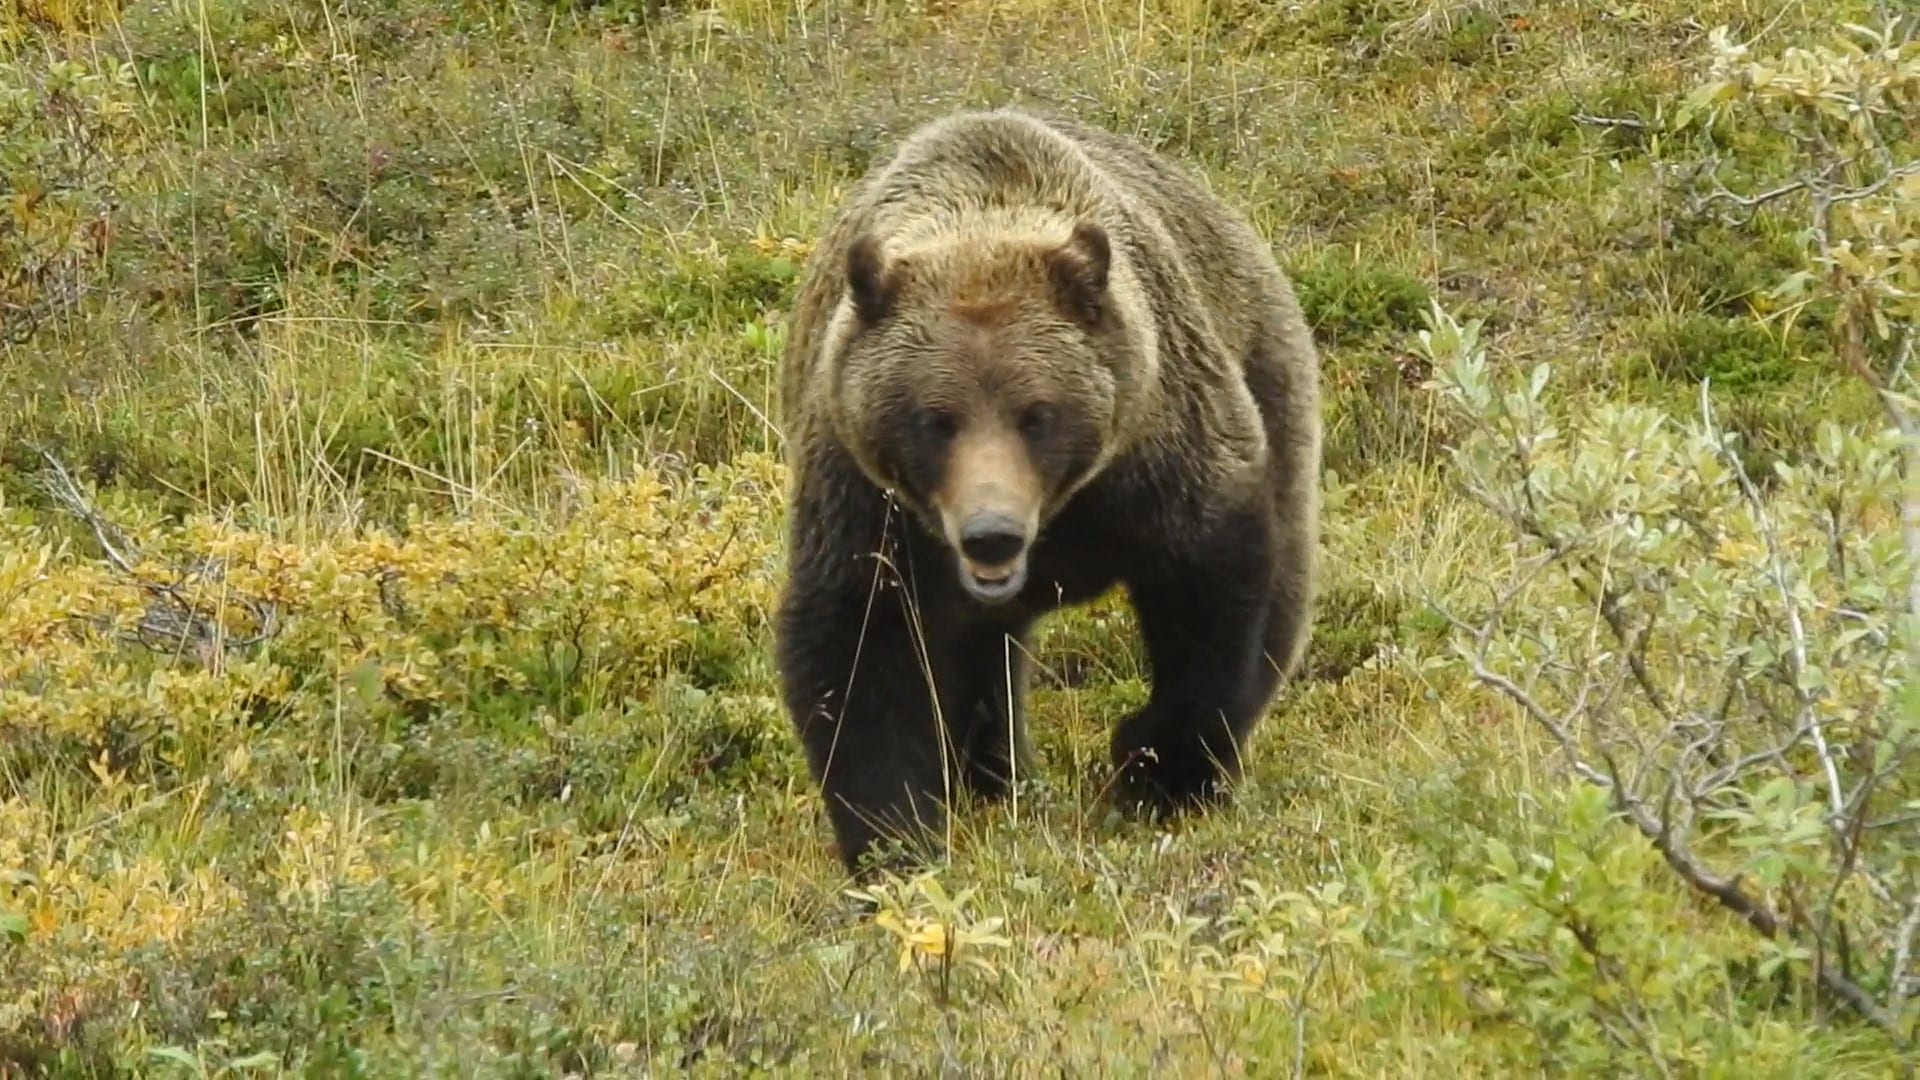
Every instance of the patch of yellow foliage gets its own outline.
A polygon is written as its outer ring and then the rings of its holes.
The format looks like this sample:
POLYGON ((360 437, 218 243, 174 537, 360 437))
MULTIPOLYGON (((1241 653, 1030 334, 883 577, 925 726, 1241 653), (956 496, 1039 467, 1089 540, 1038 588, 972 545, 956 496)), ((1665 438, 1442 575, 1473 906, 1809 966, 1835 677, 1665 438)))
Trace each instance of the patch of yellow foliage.
POLYGON ((893 935, 899 944, 898 971, 903 973, 922 960, 946 967, 957 962, 992 974, 994 967, 981 953, 986 949, 1007 949, 1012 943, 998 932, 1005 921, 1002 917, 977 918, 966 910, 976 890, 969 887, 950 897, 931 873, 924 873, 904 882, 887 882, 848 892, 849 896, 875 907, 873 924, 893 935))
MULTIPOLYGON (((104 842, 117 820, 169 801, 182 802, 187 823, 212 785, 247 778, 252 717, 308 697, 305 716, 332 716, 337 703, 358 692, 455 707, 478 687, 519 686, 533 678, 527 663, 563 646, 578 651, 580 675, 606 701, 639 694, 683 659, 704 626, 743 641, 763 622, 775 596, 782 478, 771 455, 747 455, 676 480, 649 473, 628 481, 586 481, 565 514, 413 520, 399 533, 369 528, 306 544, 209 518, 173 527, 133 526, 130 540, 143 549, 133 577, 69 541, 52 525, 0 506, 0 756, 39 772, 65 760, 93 791, 84 814, 17 797, 0 803, 0 915, 6 933, 31 939, 39 957, 92 956, 87 969, 108 978, 138 946, 173 943, 200 921, 237 911, 260 875, 284 904, 317 907, 336 889, 386 875, 428 915, 454 891, 470 890, 511 870, 484 842, 452 875, 443 857, 408 864, 350 798, 291 810, 272 849, 251 866, 175 861, 158 852, 130 858, 104 842), (195 631, 175 643, 130 633, 158 612, 195 631), (203 778, 182 788, 151 782, 163 764, 203 778)), ((0 1006, 45 1016, 52 1003, 16 1002, 0 1006)))
POLYGON ((17 521, 0 528, 0 741, 39 737, 97 744, 111 734, 162 752, 190 727, 217 748, 245 715, 298 692, 319 693, 329 700, 345 685, 416 702, 457 703, 476 686, 526 688, 529 658, 572 649, 591 691, 616 698, 636 692, 687 654, 703 625, 750 637, 772 606, 777 581, 779 466, 770 455, 745 455, 674 484, 652 473, 631 480, 584 482, 571 509, 562 515, 413 520, 399 534, 370 528, 305 545, 210 517, 136 538, 147 551, 139 581, 56 541, 49 525, 17 521), (190 608, 196 630, 161 648, 131 646, 126 635, 153 611, 161 593, 190 608), (228 650, 223 644, 265 634, 257 648, 228 650))

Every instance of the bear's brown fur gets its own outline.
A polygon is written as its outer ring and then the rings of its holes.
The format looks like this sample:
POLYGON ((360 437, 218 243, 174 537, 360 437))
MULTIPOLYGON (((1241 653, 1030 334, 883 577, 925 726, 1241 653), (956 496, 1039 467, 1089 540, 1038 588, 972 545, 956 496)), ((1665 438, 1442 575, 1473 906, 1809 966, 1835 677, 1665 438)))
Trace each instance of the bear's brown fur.
POLYGON ((1166 810, 1208 801, 1239 773, 1244 739, 1304 650, 1313 592, 1321 435, 1317 352, 1290 286, 1257 233, 1188 174, 1135 142, 1077 122, 1006 109, 955 114, 920 128, 851 191, 810 255, 790 323, 780 388, 792 474, 788 574, 775 629, 783 694, 849 869, 889 836, 925 851, 957 786, 994 797, 1029 759, 1023 721, 1024 647, 1035 618, 1124 584, 1140 623, 1154 673, 1150 702, 1116 729, 1110 749, 1130 794, 1166 810))

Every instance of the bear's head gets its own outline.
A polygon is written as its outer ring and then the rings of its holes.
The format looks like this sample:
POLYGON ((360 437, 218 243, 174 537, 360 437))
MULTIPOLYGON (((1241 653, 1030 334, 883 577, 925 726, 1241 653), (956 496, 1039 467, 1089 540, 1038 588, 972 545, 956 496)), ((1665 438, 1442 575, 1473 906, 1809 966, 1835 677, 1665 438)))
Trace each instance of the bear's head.
POLYGON ((828 348, 835 429, 868 476, 896 497, 955 552, 964 589, 982 603, 1000 603, 1018 594, 1026 582, 1028 553, 1050 517, 1109 461, 1128 434, 1124 428, 1152 357, 1145 329, 1116 287, 1113 248, 1103 226, 1084 222, 1050 235, 1032 230, 986 235, 949 235, 900 244, 892 252, 871 232, 851 240, 845 258, 846 298, 828 348))

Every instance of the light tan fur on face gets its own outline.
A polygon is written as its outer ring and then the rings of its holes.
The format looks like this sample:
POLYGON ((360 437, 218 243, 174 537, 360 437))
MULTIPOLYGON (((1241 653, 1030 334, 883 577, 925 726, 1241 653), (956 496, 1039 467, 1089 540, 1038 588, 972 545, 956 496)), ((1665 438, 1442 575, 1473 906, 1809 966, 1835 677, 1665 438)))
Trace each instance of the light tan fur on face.
MULTIPOLYGON (((999 514, 1024 524, 1029 543, 1037 532, 1045 496, 1043 485, 1017 432, 1002 424, 989 422, 972 426, 958 435, 951 448, 942 484, 931 496, 949 544, 957 554, 961 549, 961 529, 971 517, 984 513, 999 514)), ((962 561, 973 571, 991 576, 1003 567, 976 566, 962 555, 962 561)))

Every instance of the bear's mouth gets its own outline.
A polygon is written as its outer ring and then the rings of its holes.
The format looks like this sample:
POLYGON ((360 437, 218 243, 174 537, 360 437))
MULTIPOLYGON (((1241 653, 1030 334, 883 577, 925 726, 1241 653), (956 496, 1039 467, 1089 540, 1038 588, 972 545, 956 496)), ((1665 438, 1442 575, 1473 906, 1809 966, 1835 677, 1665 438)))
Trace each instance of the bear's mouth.
POLYGON ((1003 602, 1018 594, 1024 585, 1027 574, 1025 555, 1022 555, 1009 562, 993 567, 982 566, 964 558, 960 560, 960 574, 964 588, 975 599, 991 604, 1003 602))

